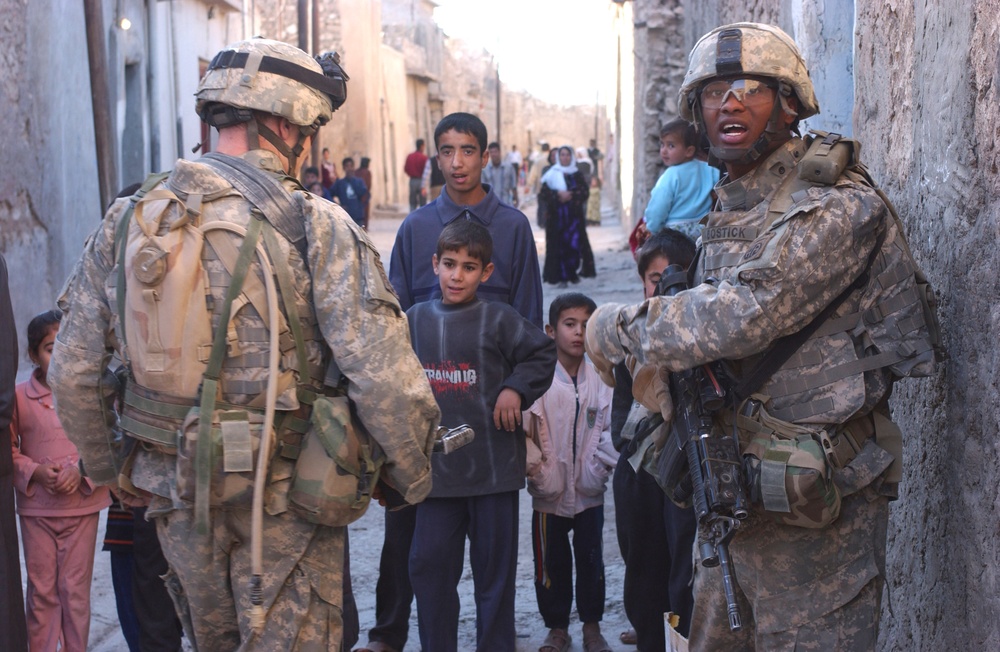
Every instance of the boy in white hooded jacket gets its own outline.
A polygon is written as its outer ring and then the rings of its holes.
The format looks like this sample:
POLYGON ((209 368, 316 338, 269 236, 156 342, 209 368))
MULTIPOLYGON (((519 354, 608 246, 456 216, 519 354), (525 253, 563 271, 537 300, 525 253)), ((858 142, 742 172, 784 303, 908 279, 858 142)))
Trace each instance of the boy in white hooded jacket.
POLYGON ((573 559, 575 555, 577 609, 583 628, 584 651, 610 650, 600 631, 605 599, 605 586, 602 543, 604 518, 603 495, 617 457, 610 435, 611 388, 603 383, 591 363, 585 359, 583 345, 587 320, 596 307, 592 300, 578 292, 558 296, 551 304, 546 332, 555 340, 558 362, 551 387, 524 415, 524 426, 528 439, 527 463, 528 491, 533 497, 532 537, 535 566, 535 587, 540 613, 550 631, 540 649, 545 652, 561 652, 568 649, 571 639, 568 630, 573 594, 573 559), (571 551, 569 533, 574 532, 571 551))

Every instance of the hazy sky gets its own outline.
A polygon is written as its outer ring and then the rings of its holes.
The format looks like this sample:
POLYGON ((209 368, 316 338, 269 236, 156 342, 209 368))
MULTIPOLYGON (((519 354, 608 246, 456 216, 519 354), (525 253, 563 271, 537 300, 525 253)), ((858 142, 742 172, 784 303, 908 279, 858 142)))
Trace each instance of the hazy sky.
POLYGON ((605 86, 614 65, 612 26, 613 11, 609 0, 439 0, 433 17, 446 34, 485 48, 497 56, 502 81, 514 88, 521 88, 546 101, 561 104, 593 104, 599 87, 605 86))

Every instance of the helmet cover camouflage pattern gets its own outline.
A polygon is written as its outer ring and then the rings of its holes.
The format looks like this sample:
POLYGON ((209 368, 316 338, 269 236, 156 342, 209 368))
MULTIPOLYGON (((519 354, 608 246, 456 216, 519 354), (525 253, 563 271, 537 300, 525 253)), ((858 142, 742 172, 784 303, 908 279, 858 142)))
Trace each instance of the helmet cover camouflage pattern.
POLYGON ((707 80, 718 77, 747 75, 773 78, 788 85, 799 99, 798 119, 805 119, 820 112, 806 64, 797 46, 790 36, 775 26, 757 23, 743 22, 718 27, 699 39, 690 54, 688 70, 679 94, 679 109, 683 118, 694 121, 693 106, 699 86, 707 80))
POLYGON ((207 105, 215 103, 281 116, 293 124, 301 126, 322 125, 329 121, 335 108, 331 96, 312 85, 285 75, 259 69, 266 57, 306 70, 298 71, 323 76, 325 72, 316 59, 292 45, 270 39, 254 38, 229 45, 214 58, 196 92, 196 111, 205 119, 207 105), (232 54, 248 54, 244 65, 218 65, 232 54))

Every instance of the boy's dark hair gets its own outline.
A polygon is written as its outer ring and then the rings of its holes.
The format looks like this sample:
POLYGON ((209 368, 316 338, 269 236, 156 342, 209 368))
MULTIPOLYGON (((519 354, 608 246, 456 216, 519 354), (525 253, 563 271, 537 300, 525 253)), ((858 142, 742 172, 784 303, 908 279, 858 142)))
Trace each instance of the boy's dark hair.
POLYGON ((29 323, 27 330, 27 335, 28 351, 31 353, 36 353, 39 346, 52 329, 52 328, 60 323, 63 315, 62 311, 54 309, 42 313, 34 317, 29 323))
POLYGON ((488 149, 500 149, 500 145, 498 142, 494 141, 490 142, 487 148, 488 149))
POLYGON ((347 165, 349 163, 354 166, 354 161, 353 157, 345 157, 342 161, 342 167, 347 165))
POLYGON ((423 147, 425 143, 425 139, 419 138, 421 139, 417 139, 415 145, 417 150, 419 150, 423 147))
POLYGON ((361 157, 359 167, 362 169, 368 168, 370 163, 370 158, 368 157, 361 157))
POLYGON ((481 154, 487 151, 487 128, 480 118, 472 114, 459 112, 446 115, 437 125, 434 132, 435 148, 439 150, 439 140, 441 135, 450 130, 473 136, 478 142, 481 154))
POLYGON ((469 256, 480 260, 484 268, 491 262, 493 247, 493 242, 491 234, 486 228, 475 222, 465 219, 455 219, 442 230, 437 243, 436 254, 439 260, 445 252, 466 249, 469 256))
POLYGON ((325 153, 330 151, 328 147, 323 147, 321 153, 325 153))
POLYGON ((643 278, 653 260, 660 256, 665 257, 672 264, 679 265, 685 269, 689 266, 695 255, 695 243, 686 235, 674 229, 668 228, 651 236, 636 253, 636 259, 639 276, 643 278))
POLYGON ((549 325, 555 329, 562 312, 575 308, 585 308, 591 315, 597 308, 596 303, 589 297, 581 293, 575 292, 558 295, 552 302, 549 308, 549 325))
POLYGON ((676 134, 683 138, 685 147, 697 147, 698 141, 697 131, 694 125, 681 118, 676 118, 663 125, 660 130, 660 139, 669 134, 676 134))
POLYGON ((319 169, 314 166, 310 166, 305 168, 303 172, 303 177, 307 174, 311 174, 319 176, 319 169))

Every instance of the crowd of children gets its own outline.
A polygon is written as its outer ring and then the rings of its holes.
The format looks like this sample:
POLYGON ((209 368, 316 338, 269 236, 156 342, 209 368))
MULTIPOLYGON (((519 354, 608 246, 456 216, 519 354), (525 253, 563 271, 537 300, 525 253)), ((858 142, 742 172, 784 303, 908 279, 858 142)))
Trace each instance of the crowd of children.
MULTIPOLYGON (((614 390, 586 358, 584 345, 587 322, 597 305, 582 293, 565 293, 552 300, 543 330, 541 274, 528 218, 480 182, 488 158, 485 125, 475 116, 459 113, 445 117, 435 130, 436 159, 446 178, 442 195, 409 215, 400 228, 392 253, 390 278, 409 320, 411 341, 442 410, 442 426, 471 425, 477 434, 470 445, 450 455, 433 457, 433 490, 421 505, 386 513, 386 536, 377 588, 377 620, 362 651, 401 651, 406 643, 411 600, 416 597, 420 647, 437 652, 457 651, 460 604, 458 592, 467 538, 474 585, 478 650, 515 650, 514 610, 520 490, 526 486, 532 498, 531 530, 535 593, 541 619, 548 630, 539 652, 563 652, 571 646, 570 619, 575 595, 584 652, 612 650, 600 629, 606 598, 603 543, 604 493, 613 475, 618 538, 626 566, 624 606, 635 631, 621 636, 641 649, 664 649, 663 612, 678 614, 677 630, 685 633, 691 614, 691 551, 694 535, 693 515, 667 501, 655 482, 636 468, 637 446, 629 428, 642 418, 642 406, 633 400, 630 369, 616 368, 614 390)), ((52 310, 36 317, 28 326, 27 349, 36 369, 18 388, 11 435, 27 575, 27 621, 32 650, 86 650, 90 620, 89 599, 99 512, 112 502, 107 489, 95 486, 81 473, 78 454, 57 420, 45 377, 61 313, 52 310)), ((712 176, 696 166, 656 190, 645 220, 654 233, 637 253, 638 273, 648 298, 668 263, 687 265, 695 252, 692 240, 671 226, 686 226, 688 213, 703 210, 682 179, 694 177, 697 190, 706 195, 712 176)), ((689 132, 670 123, 662 135, 668 172, 695 163, 689 132)), ((116 555, 130 552, 128 510, 117 505, 105 542, 116 555)), ((120 609, 130 648, 139 647, 137 624, 120 609)), ((132 562, 116 557, 112 565, 124 573, 132 562)), ((354 162, 345 158, 342 169, 348 174, 354 162)))
MULTIPOLYGON (((694 541, 694 515, 667 501, 653 479, 636 467, 637 444, 622 436, 626 422, 642 418, 641 404, 632 401, 632 379, 623 377, 613 393, 584 355, 586 322, 597 306, 579 292, 560 295, 552 302, 542 334, 539 268, 527 218, 482 184, 482 170, 490 164, 485 125, 475 116, 459 113, 445 117, 435 129, 436 158, 446 178, 441 197, 410 213, 398 231, 391 258, 390 279, 409 318, 412 343, 442 410, 442 425, 471 424, 478 434, 473 444, 452 454, 433 458, 434 487, 429 498, 415 508, 386 512, 385 539, 376 594, 376 622, 360 652, 394 652, 406 646, 411 598, 416 597, 419 637, 423 650, 457 651, 460 602, 457 590, 469 540, 476 612, 476 650, 515 650, 514 603, 519 491, 526 483, 532 499, 532 542, 538 610, 548 630, 539 652, 563 652, 571 647, 570 620, 574 595, 585 652, 612 650, 600 629, 606 598, 603 555, 604 495, 609 478, 615 474, 615 497, 627 502, 617 519, 620 546, 626 563, 626 609, 635 629, 621 638, 646 650, 665 649, 663 613, 674 612, 676 630, 685 635, 691 615, 691 551, 694 541)), ((694 241, 676 229, 708 202, 711 184, 698 186, 705 195, 699 203, 684 182, 664 186, 675 196, 656 235, 638 252, 638 270, 647 297, 669 263, 688 265, 694 253, 694 241)), ((695 161, 689 132, 669 127, 664 136, 664 163, 681 168, 695 161)), ((550 194, 572 196, 569 186, 587 188, 579 179, 570 148, 559 148, 563 160, 551 169, 567 183, 550 194)), ((547 271, 545 281, 575 281, 580 259, 563 257, 558 278, 547 271)), ((560 207, 553 204, 549 220, 557 220, 560 207)))

